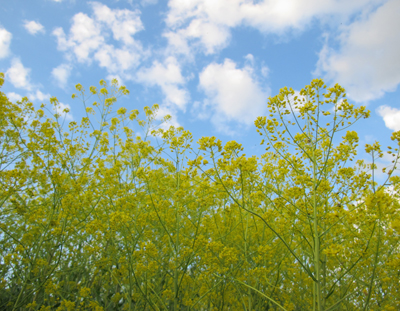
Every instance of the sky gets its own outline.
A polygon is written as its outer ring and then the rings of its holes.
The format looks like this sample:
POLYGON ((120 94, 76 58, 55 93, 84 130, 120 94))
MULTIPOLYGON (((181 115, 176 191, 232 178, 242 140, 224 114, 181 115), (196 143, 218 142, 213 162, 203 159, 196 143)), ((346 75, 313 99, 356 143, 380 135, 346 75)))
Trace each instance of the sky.
MULTIPOLYGON (((129 89, 130 94, 118 100, 116 106, 139 110, 143 119, 143 107, 159 103, 159 117, 169 114, 173 117, 168 125, 181 126, 193 134, 195 150, 199 138, 213 135, 225 143, 233 139, 243 145, 246 156, 259 156, 265 152, 265 146, 260 146, 260 138, 253 123, 257 117, 268 115, 267 104, 268 98, 277 95, 280 89, 286 86, 298 92, 316 78, 322 78, 329 87, 338 83, 346 89, 348 101, 357 107, 363 105, 371 111, 371 118, 358 121, 350 130, 357 131, 360 138, 357 159, 371 160, 364 150, 364 145, 379 141, 384 151, 389 146, 396 147, 390 139, 392 132, 400 130, 400 5, 399 0, 220 0, 131 0, 87 1, 65 0, 2 1, 0 8, 0 72, 4 72, 6 81, 2 89, 13 103, 26 95, 38 109, 41 103, 49 104, 49 97, 57 96, 62 108, 69 108, 70 112, 64 116, 66 121, 79 121, 85 115, 82 102, 70 98, 78 82, 88 90, 91 85, 98 87, 101 79, 109 80, 116 78, 129 89)), ((384 181, 386 176, 380 169, 391 164, 391 157, 386 155, 378 161, 377 181, 384 181)))

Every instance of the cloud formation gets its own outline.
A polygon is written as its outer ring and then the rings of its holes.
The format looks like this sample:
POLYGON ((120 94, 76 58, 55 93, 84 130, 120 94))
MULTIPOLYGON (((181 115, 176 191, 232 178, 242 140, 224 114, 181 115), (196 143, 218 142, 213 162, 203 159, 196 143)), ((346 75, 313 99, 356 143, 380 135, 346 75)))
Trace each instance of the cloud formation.
POLYGON ((168 1, 169 10, 166 19, 167 29, 164 34, 169 43, 169 49, 176 53, 189 55, 193 49, 200 49, 206 54, 213 54, 227 46, 231 37, 230 29, 239 26, 248 26, 256 29, 265 34, 271 34, 284 35, 291 31, 303 31, 315 20, 324 23, 331 21, 339 22, 362 8, 371 4, 383 2, 380 0, 354 0, 350 2, 343 0, 307 0, 299 1, 295 0, 263 1, 235 0, 215 0, 211 1, 199 0, 186 1, 176 0, 168 1))
POLYGON ((50 94, 45 94, 38 90, 37 89, 35 93, 30 93, 28 96, 29 100, 33 101, 37 100, 42 101, 50 99, 50 94))
POLYGON ((167 58, 163 64, 155 60, 150 68, 141 68, 136 75, 136 81, 149 86, 159 86, 165 95, 165 104, 170 107, 176 107, 185 112, 185 107, 190 97, 188 91, 182 86, 186 83, 185 79, 182 75, 180 66, 174 57, 167 58))
POLYGON ((14 92, 10 92, 6 94, 8 99, 12 102, 14 103, 21 100, 22 98, 22 96, 21 95, 14 92))
POLYGON ((157 116, 156 116, 158 120, 161 120, 164 116, 169 115, 171 116, 171 119, 165 122, 158 127, 165 130, 168 130, 170 126, 174 126, 176 128, 181 126, 178 121, 177 118, 176 109, 173 108, 175 107, 169 107, 165 105, 161 106, 157 112, 157 116))
POLYGON ((111 74, 119 73, 136 67, 141 59, 144 53, 141 43, 133 38, 136 33, 144 29, 143 25, 140 19, 140 11, 137 10, 133 11, 126 9, 115 9, 113 10, 102 4, 97 2, 91 2, 93 13, 91 17, 83 13, 76 14, 72 19, 72 25, 67 36, 62 28, 56 28, 52 34, 56 36, 59 50, 65 52, 69 61, 75 61, 90 64, 93 59, 97 61, 99 66, 103 67, 111 74), (108 40, 111 35, 115 42, 108 40))
POLYGON ((400 110, 398 109, 384 105, 379 107, 376 111, 378 115, 380 115, 383 119, 385 123, 386 127, 394 131, 399 131, 400 129, 400 110))
POLYGON ((170 48, 174 54, 190 54, 191 50, 190 45, 197 47, 203 48, 206 55, 215 53, 215 52, 224 48, 229 44, 230 34, 228 27, 211 23, 204 19, 194 19, 187 28, 180 29, 176 31, 167 31, 163 36, 167 38, 170 48))
POLYGON ((328 79, 337 82, 346 88, 348 96, 356 102, 362 102, 376 99, 382 97, 386 91, 394 91, 400 83, 400 36, 397 29, 400 29, 400 21, 399 17, 400 7, 400 2, 396 0, 389 0, 375 11, 369 14, 365 14, 362 18, 344 28, 337 38, 341 46, 336 50, 332 48, 326 43, 320 53, 315 75, 323 75, 328 79))
POLYGON ((24 27, 30 34, 34 35, 40 32, 41 33, 45 33, 44 26, 38 22, 32 21, 26 21, 28 20, 24 21, 24 27))
POLYGON ((12 61, 11 66, 6 72, 7 80, 8 80, 15 86, 13 87, 29 90, 33 89, 30 81, 30 77, 29 77, 31 69, 27 68, 24 67, 19 58, 13 58, 12 61))
POLYGON ((269 90, 263 90, 254 76, 252 67, 246 65, 243 69, 236 68, 236 63, 229 59, 225 59, 224 64, 212 63, 203 69, 199 76, 199 88, 205 92, 207 99, 204 103, 205 109, 211 109, 213 114, 212 120, 217 126, 219 122, 233 121, 248 125, 252 124, 256 118, 265 112, 269 90))
POLYGON ((10 50, 9 48, 11 43, 12 35, 12 34, 5 29, 4 28, 0 28, 0 60, 1 58, 5 58, 10 54, 10 50))
POLYGON ((55 113, 59 114, 62 119, 65 118, 65 120, 71 121, 73 120, 73 116, 71 112, 71 108, 69 104, 64 104, 60 102, 59 104, 58 102, 58 106, 55 107, 55 109, 53 108, 54 113, 55 113), (69 109, 69 112, 67 113, 64 112, 64 109, 69 109))
POLYGON ((53 69, 51 73, 53 78, 55 79, 55 81, 61 88, 65 88, 69 77, 71 72, 72 66, 68 64, 62 64, 57 67, 53 69))

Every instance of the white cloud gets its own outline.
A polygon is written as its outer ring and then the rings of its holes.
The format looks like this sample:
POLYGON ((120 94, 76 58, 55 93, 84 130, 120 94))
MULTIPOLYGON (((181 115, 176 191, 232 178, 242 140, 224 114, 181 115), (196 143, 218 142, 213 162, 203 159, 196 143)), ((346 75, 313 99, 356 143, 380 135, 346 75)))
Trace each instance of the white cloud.
POLYGON ((228 121, 233 120, 243 124, 250 125, 255 119, 266 111, 268 92, 262 89, 259 84, 253 76, 253 71, 252 67, 247 66, 242 69, 237 69, 235 63, 229 59, 225 59, 223 64, 212 63, 202 70, 199 76, 200 81, 199 86, 206 94, 209 100, 204 103, 216 111, 212 120, 215 125, 223 120, 228 121))
POLYGON ((191 51, 189 47, 202 48, 206 54, 212 54, 227 46, 231 37, 230 28, 241 26, 250 26, 266 34, 269 33, 283 35, 291 31, 303 31, 315 20, 325 23, 331 22, 339 24, 349 16, 370 4, 380 3, 384 0, 355 0, 351 1, 343 0, 307 0, 299 1, 295 0, 263 1, 235 0, 194 0, 190 1, 170 0, 168 4, 169 8, 165 21, 168 28, 164 34, 169 43, 169 49, 176 53, 190 55, 191 51))
POLYGON ((180 31, 174 32, 175 31, 170 31, 163 34, 163 35, 168 41, 168 45, 166 49, 165 48, 166 55, 175 54, 181 54, 186 55, 190 58, 191 49, 184 34, 180 31))
POLYGON ((18 58, 13 58, 11 65, 11 67, 6 71, 6 75, 9 80, 16 88, 20 88, 28 90, 31 90, 32 86, 29 80, 31 79, 29 77, 31 69, 27 68, 26 69, 18 58))
MULTIPOLYGON (((41 90, 37 90, 35 91, 37 92, 28 94, 28 99, 31 101, 39 100, 40 101, 48 100, 50 98, 50 94, 45 94, 40 91, 41 90)), ((7 96, 11 102, 21 101, 22 97, 21 95, 14 92, 11 92, 7 93, 7 96)))
POLYGON ((380 0, 355 0, 351 1, 339 0, 327 0, 323 1, 317 0, 306 0, 302 1, 292 0, 281 0, 279 1, 261 1, 255 4, 248 1, 241 1, 240 9, 246 24, 254 27, 265 33, 272 33, 281 34, 291 29, 301 31, 308 27, 314 20, 318 20, 323 23, 327 20, 333 19, 341 21, 350 15, 371 4, 383 2, 380 0))
POLYGON ((21 100, 22 98, 22 96, 21 95, 14 92, 10 92, 6 94, 7 97, 10 101, 15 103, 16 102, 21 100))
POLYGON ((118 85, 120 86, 124 85, 124 81, 119 75, 115 74, 110 74, 106 77, 106 81, 107 80, 109 81, 109 85, 111 85, 112 80, 115 79, 118 81, 118 85))
POLYGON ((228 45, 231 36, 229 30, 229 28, 224 25, 220 25, 212 23, 204 19, 193 19, 187 28, 176 31, 168 31, 162 35, 167 38, 169 43, 169 49, 172 49, 174 53, 181 54, 189 54, 190 50, 188 43, 190 40, 191 45, 199 48, 203 47, 206 55, 215 53, 215 52, 224 48, 228 45))
POLYGON ((33 101, 36 100, 42 101, 47 100, 50 98, 50 94, 45 94, 38 90, 37 89, 35 93, 30 93, 28 96, 29 99, 33 101))
POLYGON ((101 34, 101 29, 96 25, 94 20, 82 13, 77 13, 73 18, 73 24, 70 30, 70 34, 68 40, 62 28, 56 28, 52 33, 57 37, 58 43, 58 49, 62 51, 66 51, 70 50, 75 56, 79 62, 90 62, 89 54, 94 51, 98 49, 104 42, 104 38, 101 34))
POLYGON ((176 108, 175 110, 174 107, 170 107, 163 105, 161 106, 160 106, 157 112, 157 116, 156 116, 158 120, 161 120, 164 116, 168 115, 172 116, 170 120, 163 123, 157 128, 160 128, 166 130, 168 130, 170 126, 174 126, 176 128, 181 126, 177 120, 176 108))
POLYGON ((97 2, 92 2, 92 4, 96 21, 101 22, 107 25, 112 31, 114 39, 123 42, 127 45, 136 43, 132 36, 138 32, 145 29, 140 19, 140 10, 131 11, 126 9, 120 10, 112 10, 105 5, 97 2))
MULTIPOLYGON (((201 19, 193 19, 187 28, 179 30, 176 34, 178 42, 184 42, 190 40, 193 46, 197 46, 202 45, 205 49, 205 54, 212 54, 219 50, 225 48, 228 44, 231 36, 228 27, 208 22, 207 20, 201 19), (196 44, 196 39, 198 39, 198 44, 196 44)), ((171 37, 171 33, 169 36, 168 33, 164 35, 168 38, 171 37)), ((174 43, 171 39, 169 43, 174 43)), ((177 45, 176 48, 180 48, 177 45)))
POLYGON ((90 2, 94 14, 90 17, 82 12, 75 15, 72 20, 72 25, 67 36, 62 28, 56 28, 53 32, 57 39, 59 50, 66 52, 67 57, 71 62, 75 58, 78 62, 91 64, 92 59, 97 61, 101 67, 104 67, 108 72, 113 74, 132 69, 138 65, 140 60, 145 56, 141 43, 133 38, 136 33, 144 29, 143 25, 140 19, 140 10, 131 11, 126 9, 121 10, 117 9, 112 10, 105 5, 97 2, 90 2), (108 44, 110 35, 117 43, 113 42, 108 44), (115 44, 119 44, 118 48, 115 44))
POLYGON ((0 59, 3 58, 7 57, 9 55, 10 51, 9 49, 12 37, 12 34, 5 29, 4 28, 0 28, 0 59))
POLYGON ((168 57, 163 65, 155 60, 150 68, 141 68, 136 75, 136 80, 150 86, 160 86, 166 98, 165 101, 168 106, 176 106, 185 112, 185 107, 189 99, 189 94, 182 86, 185 82, 185 80, 181 73, 181 69, 175 57, 168 57))
POLYGON ((114 73, 126 71, 131 68, 137 67, 141 58, 141 50, 140 46, 136 46, 136 48, 128 47, 125 46, 121 49, 115 48, 113 45, 105 45, 95 53, 94 57, 98 62, 100 67, 106 68, 110 73, 114 73))
POLYGON ((400 110, 398 109, 384 105, 379 107, 376 111, 383 119, 385 123, 386 127, 394 131, 399 131, 400 129, 400 110))
POLYGON ((66 113, 65 114, 64 109, 68 108, 71 112, 71 108, 70 105, 59 102, 58 107, 57 105, 55 109, 52 109, 63 118, 65 117, 66 120, 72 121, 73 119, 72 113, 70 112, 66 113))
POLYGON ((38 22, 32 21, 26 21, 28 20, 24 21, 24 26, 27 31, 31 34, 34 35, 38 33, 38 32, 45 33, 44 26, 38 22))
POLYGON ((356 21, 343 29, 338 39, 341 47, 337 50, 331 49, 326 42, 320 53, 315 74, 324 76, 342 85, 347 91, 348 97, 358 102, 368 101, 382 97, 386 91, 394 91, 400 83, 400 37, 397 29, 400 29, 400 20, 398 17, 400 10, 400 2, 396 0, 390 0, 378 8, 375 12, 367 14, 361 19, 356 21))
POLYGON ((53 77, 61 88, 65 88, 66 85, 72 69, 71 65, 67 64, 62 64, 57 67, 53 68, 52 73, 51 73, 53 77))

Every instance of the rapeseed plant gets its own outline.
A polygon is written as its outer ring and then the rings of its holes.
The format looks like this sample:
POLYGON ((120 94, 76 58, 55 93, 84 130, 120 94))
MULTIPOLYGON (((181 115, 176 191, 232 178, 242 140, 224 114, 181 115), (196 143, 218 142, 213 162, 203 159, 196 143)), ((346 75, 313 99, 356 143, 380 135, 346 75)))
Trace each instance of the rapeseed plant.
MULTIPOLYGON (((271 115, 257 118, 255 125, 267 150, 261 158, 245 156, 242 146, 233 140, 224 145, 215 137, 204 137, 198 141, 198 151, 193 150, 191 133, 181 128, 158 129, 156 124, 158 105, 144 108, 145 120, 139 119, 139 110, 112 110, 117 98, 130 92, 114 79, 109 87, 102 79, 99 90, 91 85, 88 94, 80 83, 72 97, 83 101, 86 116, 79 122, 69 121, 67 133, 63 130, 61 114, 45 115, 46 105, 36 110, 27 98, 12 104, 4 94, 0 93, 0 139, 1 223, 0 309, 9 310, 357 310, 397 310, 400 300, 398 272, 400 263, 399 240, 400 231, 398 191, 400 178, 393 175, 398 159, 399 132, 393 133, 392 139, 398 145, 389 152, 394 158, 393 166, 388 168, 388 180, 380 186, 374 180, 374 161, 383 154, 379 143, 365 146, 372 159, 371 167, 359 160, 351 167, 350 162, 356 154, 358 134, 347 130, 339 144, 333 144, 338 132, 345 130, 356 121, 370 116, 365 107, 356 108, 347 102, 344 89, 338 85, 328 88, 317 78, 295 98, 293 89, 284 88, 267 102, 271 115), (143 129, 144 136, 135 138, 133 121, 143 129), (150 143, 149 136, 157 140, 157 147, 150 143), (98 97, 91 105, 89 100, 93 95, 98 97), (384 191, 390 186, 394 194, 384 191), (189 160, 188 152, 196 155, 189 160)), ((49 104, 58 108, 59 101, 53 97, 49 104)), ((5 82, 1 73, 0 84, 5 82)))

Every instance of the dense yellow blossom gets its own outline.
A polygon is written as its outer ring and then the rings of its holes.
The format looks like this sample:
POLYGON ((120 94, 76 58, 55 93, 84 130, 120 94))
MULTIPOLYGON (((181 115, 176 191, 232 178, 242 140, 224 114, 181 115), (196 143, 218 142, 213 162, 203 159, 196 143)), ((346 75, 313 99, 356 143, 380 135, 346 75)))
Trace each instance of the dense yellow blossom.
MULTIPOLYGON (((356 108, 345 99, 345 90, 339 85, 329 88, 318 78, 293 98, 294 90, 284 87, 278 95, 269 99, 269 117, 261 116, 254 123, 269 151, 260 157, 246 156, 242 146, 233 140, 224 145, 215 137, 203 137, 198 142, 198 151, 193 150, 191 133, 182 128, 156 129, 158 104, 144 108, 145 120, 139 119, 139 111, 120 108, 111 118, 112 108, 119 97, 130 93, 114 79, 109 87, 103 79, 99 90, 91 85, 89 95, 99 97, 90 107, 83 85, 76 84, 77 95, 83 102, 86 115, 80 122, 71 121, 64 132, 60 115, 45 116, 45 104, 37 111, 26 97, 15 105, 0 92, 0 139, 1 223, 0 310, 9 310, 332 310, 337 305, 342 310, 397 310, 400 303, 400 285, 398 273, 400 266, 399 178, 393 175, 397 163, 400 132, 394 132, 391 138, 397 145, 388 152, 394 157, 393 167, 388 168, 388 181, 379 186, 373 178, 374 161, 384 153, 378 142, 364 147, 372 160, 370 167, 362 161, 350 162, 356 154, 358 134, 347 130, 338 144, 333 143, 334 135, 370 113, 363 107, 356 108), (135 122, 144 130, 144 136, 135 138, 134 127, 135 122), (149 142, 150 134, 160 143, 156 147, 149 142), (296 122, 284 118, 291 113, 296 122), (97 125, 91 115, 100 116, 97 125), (393 193, 386 189, 390 183, 393 193)), ((50 105, 59 105, 58 100, 52 96, 50 105)), ((1 73, 0 84, 5 82, 1 73)), ((171 119, 167 115, 161 122, 171 119)))

